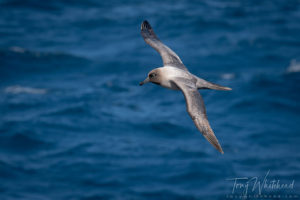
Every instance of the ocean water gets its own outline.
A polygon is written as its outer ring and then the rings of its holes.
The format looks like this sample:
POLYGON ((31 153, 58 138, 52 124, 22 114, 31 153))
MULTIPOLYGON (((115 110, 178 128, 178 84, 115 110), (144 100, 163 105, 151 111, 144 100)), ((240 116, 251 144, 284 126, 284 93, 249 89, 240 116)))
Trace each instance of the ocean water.
POLYGON ((73 1, 63 0, 40 1, 30 0, 0 0, 0 200, 22 199, 35 200, 61 199, 88 200, 116 200, 247 199, 300 199, 300 146, 300 0, 289 0, 224 1, 220 0, 186 1, 158 1, 118 0, 108 1, 86 0, 73 1), (224 156, 216 151, 196 129, 186 111, 184 98, 180 92, 172 91, 150 84, 141 87, 137 84, 143 80, 151 69, 162 66, 161 57, 144 42, 140 34, 140 24, 145 18, 149 21, 160 39, 177 53, 191 72, 210 81, 233 88, 232 92, 201 90, 205 102, 210 123, 224 150, 224 156))

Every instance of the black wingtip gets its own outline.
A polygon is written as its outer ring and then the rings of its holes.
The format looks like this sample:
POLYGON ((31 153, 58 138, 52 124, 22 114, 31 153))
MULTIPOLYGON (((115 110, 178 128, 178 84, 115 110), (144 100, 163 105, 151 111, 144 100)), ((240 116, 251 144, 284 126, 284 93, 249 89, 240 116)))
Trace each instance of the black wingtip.
POLYGON ((147 20, 144 20, 141 26, 141 30, 146 30, 151 29, 151 26, 147 20))
POLYGON ((144 20, 143 23, 148 23, 148 24, 150 23, 146 20, 144 20))

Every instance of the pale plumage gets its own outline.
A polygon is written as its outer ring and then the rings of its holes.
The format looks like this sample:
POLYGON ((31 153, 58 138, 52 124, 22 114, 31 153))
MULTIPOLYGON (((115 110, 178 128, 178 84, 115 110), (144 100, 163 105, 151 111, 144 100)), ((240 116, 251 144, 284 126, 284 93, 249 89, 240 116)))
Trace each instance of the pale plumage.
POLYGON ((150 82, 160 85, 167 88, 177 90, 181 90, 185 98, 186 102, 187 111, 198 129, 209 142, 219 151, 222 153, 224 152, 208 122, 205 108, 203 100, 198 90, 199 89, 231 90, 230 88, 221 86, 207 81, 196 76, 190 73, 176 53, 169 48, 160 41, 147 21, 144 21, 141 26, 141 33, 146 43, 147 43, 157 51, 158 51, 162 58, 164 66, 150 71, 147 77, 140 85, 150 82))

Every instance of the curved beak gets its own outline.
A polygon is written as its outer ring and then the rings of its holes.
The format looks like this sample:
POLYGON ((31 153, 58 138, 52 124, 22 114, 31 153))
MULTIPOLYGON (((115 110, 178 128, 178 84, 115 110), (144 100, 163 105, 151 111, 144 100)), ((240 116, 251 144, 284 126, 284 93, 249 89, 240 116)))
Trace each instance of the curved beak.
POLYGON ((150 82, 149 77, 148 77, 143 81, 138 84, 141 86, 149 82, 149 80, 150 82))

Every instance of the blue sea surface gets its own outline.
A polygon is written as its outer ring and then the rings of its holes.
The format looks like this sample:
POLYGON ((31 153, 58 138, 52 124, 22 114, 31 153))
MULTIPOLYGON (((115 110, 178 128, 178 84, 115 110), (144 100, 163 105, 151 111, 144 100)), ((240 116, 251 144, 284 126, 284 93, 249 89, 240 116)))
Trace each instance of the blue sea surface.
POLYGON ((117 0, 108 1, 86 0, 71 1, 67 0, 0 0, 0 200, 24 199, 29 200, 131 200, 262 199, 300 199, 300 0, 263 0, 241 1, 205 0, 201 1, 117 0), (223 156, 208 143, 194 125, 186 111, 184 98, 181 92, 168 90, 153 84, 148 84, 141 87, 137 84, 144 79, 152 68, 163 66, 158 53, 144 42, 140 34, 140 24, 145 18, 149 21, 159 38, 177 53, 191 72, 209 81, 233 88, 231 91, 200 90, 205 102, 209 121, 225 152, 223 156))

